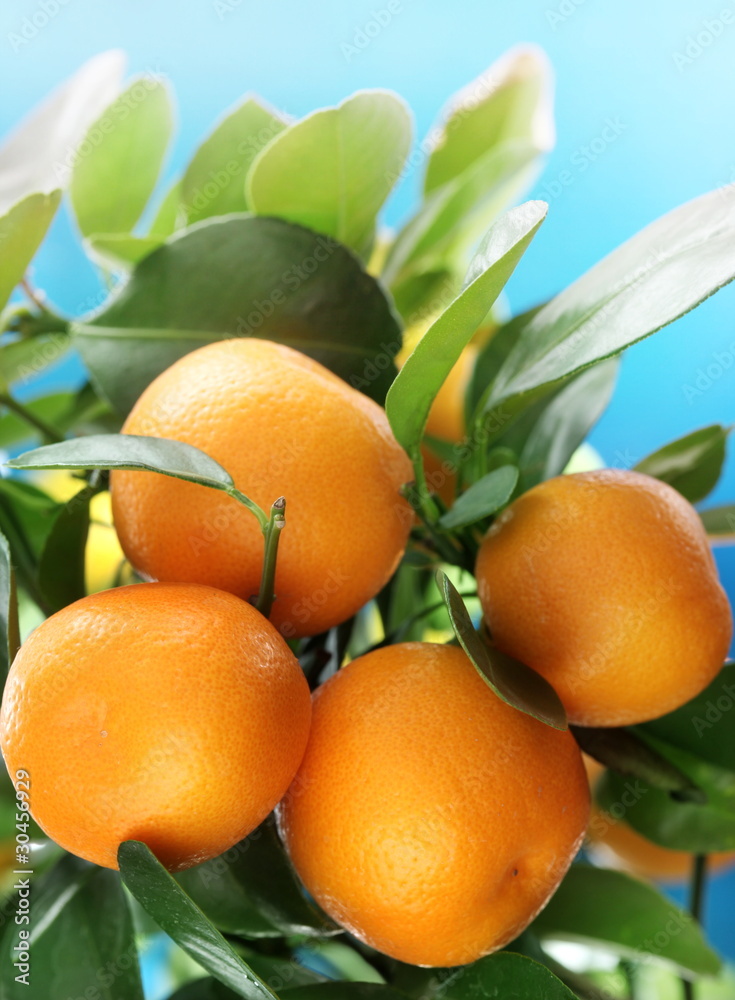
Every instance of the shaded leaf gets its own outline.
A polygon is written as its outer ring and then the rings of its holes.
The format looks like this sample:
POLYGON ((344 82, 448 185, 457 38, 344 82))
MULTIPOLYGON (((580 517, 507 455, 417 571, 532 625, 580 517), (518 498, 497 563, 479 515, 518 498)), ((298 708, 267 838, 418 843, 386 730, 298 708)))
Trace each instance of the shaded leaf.
MULTIPOLYGON (((57 189, 47 194, 31 194, 13 205, 0 220, 0 310, 4 307, 14 289, 22 279, 45 235, 57 210, 61 197, 61 191, 57 189)), ((0 384, 4 376, 0 370, 0 384)))
POLYGON ((462 494, 458 497, 451 509, 440 518, 439 524, 446 529, 461 527, 475 523, 497 512, 509 501, 518 481, 519 469, 512 465, 503 465, 483 477, 474 483, 462 494))
POLYGON ((706 497, 716 485, 720 477, 725 458, 728 430, 720 425, 711 425, 695 431, 663 447, 645 458, 635 466, 635 470, 662 480, 676 489, 693 504, 706 497))
POLYGON ((336 107, 317 111, 290 126, 267 146, 254 161, 247 181, 246 196, 251 209, 261 215, 276 215, 329 235, 362 254, 367 252, 372 242, 377 214, 399 176, 411 144, 412 122, 409 110, 401 99, 387 91, 374 90, 357 92, 336 107))
POLYGON ((238 336, 256 336, 284 343, 306 353, 370 396, 382 401, 395 373, 393 359, 402 344, 399 326, 383 290, 346 249, 328 238, 278 219, 231 216, 198 224, 167 242, 138 265, 125 287, 89 321, 73 325, 75 340, 96 384, 117 410, 126 414, 149 383, 180 357, 208 343, 238 336))
POLYGON ((438 988, 428 996, 452 1000, 483 1000, 487 997, 496 997, 503 1000, 537 1000, 576 1000, 575 995, 545 966, 525 956, 507 951, 501 951, 461 968, 454 970, 441 970, 438 988))
POLYGON ((276 996, 239 956, 160 863, 145 844, 130 840, 121 844, 117 855, 124 883, 143 908, 164 931, 191 957, 216 978, 246 1000, 279 1000, 276 996))
POLYGON ((57 611, 86 595, 85 574, 85 552, 90 523, 90 503, 97 490, 85 485, 71 500, 61 506, 48 535, 39 561, 38 576, 39 587, 52 610, 57 611))
POLYGON ((735 536, 735 505, 729 505, 709 509, 699 513, 706 532, 712 536, 715 542, 726 541, 735 536))
POLYGON ((333 982, 285 989, 281 990, 280 997, 284 1000, 406 1000, 406 995, 398 992, 389 986, 375 983, 360 983, 333 982))
POLYGON ((457 639, 482 678, 501 700, 525 713, 554 728, 563 730, 567 728, 566 714, 557 694, 546 680, 530 668, 484 643, 475 629, 458 591, 445 574, 440 571, 437 575, 437 583, 448 610, 457 639))
POLYGON ((11 552, 8 542, 4 535, 0 532, 0 677, 4 678, 11 664, 20 645, 20 631, 19 627, 17 598, 11 552))
POLYGON ((246 211, 249 207, 245 192, 245 179, 251 164, 260 151, 286 127, 286 121, 255 96, 250 96, 221 119, 196 151, 185 171, 181 183, 180 197, 182 209, 189 225, 208 217, 246 211))
POLYGON ((84 235, 116 233, 130 233, 143 211, 154 189, 173 130, 173 115, 168 86, 161 80, 147 75, 134 78, 124 92, 111 103, 91 126, 75 160, 70 187, 71 202, 80 230, 84 235))
POLYGON ((641 961, 648 956, 689 976, 715 975, 721 967, 720 959, 705 942, 700 927, 692 916, 680 909, 653 887, 621 872, 578 864, 572 866, 553 897, 534 923, 533 930, 542 937, 603 945, 617 954, 641 961))

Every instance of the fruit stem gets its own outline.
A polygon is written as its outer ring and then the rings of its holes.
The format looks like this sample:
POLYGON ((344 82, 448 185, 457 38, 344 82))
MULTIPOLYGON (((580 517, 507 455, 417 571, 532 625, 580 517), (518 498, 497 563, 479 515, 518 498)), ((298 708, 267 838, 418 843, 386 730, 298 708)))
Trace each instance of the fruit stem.
POLYGON ((45 440, 49 443, 58 443, 64 440, 63 434, 62 436, 52 427, 11 396, 9 392, 2 392, 0 395, 0 404, 13 413, 30 426, 39 431, 45 440))
POLYGON ((274 589, 277 552, 281 532, 285 525, 285 513, 286 501, 284 497, 280 497, 273 503, 267 523, 263 529, 264 541, 264 557, 260 588, 257 600, 255 604, 256 609, 268 619, 275 598, 274 589))
MULTIPOLYGON (((695 854, 693 860, 690 882, 689 909, 693 918, 701 925, 707 872, 707 863, 708 859, 706 854, 695 854)), ((694 1000, 695 995, 693 982, 687 979, 682 978, 684 1000, 694 1000)))

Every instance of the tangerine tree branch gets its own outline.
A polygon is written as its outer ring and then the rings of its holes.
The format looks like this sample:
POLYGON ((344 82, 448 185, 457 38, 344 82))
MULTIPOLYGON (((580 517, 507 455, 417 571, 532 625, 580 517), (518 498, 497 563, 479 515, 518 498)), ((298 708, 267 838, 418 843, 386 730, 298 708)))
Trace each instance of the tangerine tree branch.
MULTIPOLYGON (((698 854, 694 856, 690 884, 689 910, 696 921, 701 925, 707 872, 707 854, 698 854)), ((695 1000, 694 985, 689 979, 682 979, 684 1000, 695 1000)))
POLYGON ((255 606, 267 619, 270 614, 275 596, 274 589, 278 546, 281 532, 285 525, 285 513, 286 501, 284 497, 280 497, 271 507, 270 516, 266 525, 263 530, 264 538, 264 557, 260 588, 255 606))
POLYGON ((63 435, 59 434, 52 426, 44 421, 10 395, 9 391, 0 393, 0 405, 12 412, 27 424, 37 430, 42 436, 47 443, 58 443, 64 440, 63 435))

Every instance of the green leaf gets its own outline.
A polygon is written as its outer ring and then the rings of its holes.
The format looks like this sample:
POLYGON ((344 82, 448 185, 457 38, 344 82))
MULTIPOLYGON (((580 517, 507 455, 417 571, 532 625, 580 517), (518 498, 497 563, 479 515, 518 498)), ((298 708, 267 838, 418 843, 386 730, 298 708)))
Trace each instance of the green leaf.
POLYGON ((320 935, 336 933, 339 929, 304 896, 272 822, 268 820, 254 831, 250 836, 219 857, 176 875, 177 881, 214 924, 224 932, 249 938, 274 937, 295 934, 320 935))
POLYGON ((678 801, 705 802, 707 797, 695 786, 685 774, 654 749, 632 729, 620 728, 599 728, 572 726, 571 730, 581 749, 594 759, 624 776, 644 779, 653 787, 672 794, 678 801))
POLYGON ((681 910, 654 888, 623 873, 579 864, 572 866, 556 893, 534 923, 533 928, 543 939, 569 940, 604 946, 618 955, 642 961, 647 956, 688 976, 715 975, 721 968, 720 960, 705 942, 700 927, 691 915, 681 910))
POLYGON ((705 529, 715 542, 723 541, 735 536, 735 504, 708 509, 699 513, 705 529))
POLYGON ((622 819, 644 836, 663 847, 695 853, 708 853, 735 849, 735 779, 731 770, 716 767, 697 756, 651 737, 647 737, 653 748, 666 757, 706 794, 706 804, 674 801, 667 793, 654 788, 640 779, 627 779, 610 771, 604 773, 595 787, 596 798, 603 809, 615 820, 622 819))
POLYGON ((61 197, 61 191, 57 189, 48 194, 31 194, 12 206, 0 220, 0 310, 4 307, 14 289, 23 278, 27 268, 44 238, 59 205, 61 197))
POLYGON ((452 99, 441 131, 434 138, 434 147, 429 160, 424 185, 426 194, 449 182, 464 172, 490 149, 508 140, 530 140, 539 152, 549 150, 555 141, 551 102, 552 72, 547 58, 540 48, 524 46, 510 50, 452 99))
MULTIPOLYGON (((39 398, 23 404, 25 409, 44 422, 56 427, 59 420, 67 413, 76 395, 71 392, 61 392, 39 398)), ((18 415, 8 411, 0 417, 0 449, 7 449, 18 443, 38 436, 38 432, 18 415)))
POLYGON ((326 983, 283 989, 280 993, 281 1000, 406 1000, 406 995, 397 991, 386 985, 371 983, 330 982, 326 983))
POLYGON ((126 414, 150 381, 183 355, 209 343, 238 336, 257 336, 284 343, 307 354, 380 402, 395 373, 393 359, 401 344, 400 328, 382 288, 345 249, 331 239, 277 219, 233 216, 198 224, 167 242, 138 265, 125 287, 90 322, 74 324, 75 340, 96 384, 117 410, 126 414))
POLYGON ((259 507, 237 490, 229 473, 212 458, 196 447, 179 441, 145 436, 118 434, 101 434, 81 437, 35 449, 7 462, 8 467, 19 469, 92 469, 107 470, 118 469, 151 471, 226 492, 244 504, 257 516, 262 527, 267 519, 259 507))
POLYGON ((617 249, 536 313, 524 329, 500 372, 484 408, 489 412, 518 394, 533 392, 610 356, 667 325, 733 279, 735 271, 735 191, 720 189, 699 197, 657 220, 617 249))
POLYGON ((503 465, 478 480, 459 496, 450 510, 440 518, 439 524, 444 528, 451 529, 473 524, 495 513, 509 502, 518 481, 519 471, 517 467, 510 465, 503 465))
POLYGON ((667 483, 676 489, 693 504, 706 497, 716 485, 720 477, 726 454, 726 443, 729 430, 720 425, 711 425, 695 431, 663 447, 645 458, 635 466, 636 471, 652 476, 667 483))
POLYGON ((544 405, 540 417, 531 430, 520 453, 521 484, 520 491, 524 492, 540 482, 558 476, 563 472, 574 453, 604 412, 612 396, 619 368, 619 360, 614 358, 581 373, 567 384, 544 405))
POLYGON ((31 874, 31 921, 27 928, 8 920, 2 940, 2 960, 0 964, 0 995, 8 1000, 21 1000, 27 996, 49 998, 84 997, 94 994, 95 1000, 143 1000, 143 992, 130 912, 117 872, 94 866, 66 854, 42 879, 31 874), (14 980, 19 970, 13 965, 18 953, 11 950, 18 942, 21 929, 30 929, 30 988, 14 980))
POLYGON ((39 561, 38 576, 39 586, 51 609, 56 611, 86 596, 85 571, 85 552, 90 523, 90 501, 97 491, 90 486, 86 486, 62 506, 52 526, 39 561))
POLYGON ((90 257, 105 268, 115 271, 128 271, 162 244, 164 237, 152 236, 136 236, 129 233, 112 233, 108 234, 96 234, 84 239, 85 249, 90 257))
POLYGON ((400 174, 411 145, 412 122, 409 110, 401 99, 386 90, 359 91, 336 107, 317 111, 289 127, 263 150, 253 162, 247 181, 246 195, 249 205, 259 215, 275 215, 329 235, 364 255, 369 250, 374 234, 376 216, 400 174))
POLYGON ((18 619, 18 609, 12 558, 8 542, 4 535, 0 532, 0 678, 4 678, 20 646, 20 631, 18 619))
POLYGON ((386 409, 394 434, 415 462, 420 461, 420 446, 431 405, 443 383, 482 320, 506 283, 545 216, 548 207, 542 202, 529 202, 509 212, 491 228, 472 262, 464 289, 427 331, 403 366, 390 389, 386 401, 386 409))
POLYGON ((28 338, 18 339, 0 346, 0 386, 17 384, 25 386, 47 367, 65 356, 69 349, 71 341, 67 333, 59 332, 44 334, 28 338))
POLYGON ((28 116, 11 133, 0 148, 0 213, 4 213, 15 203, 35 192, 48 192, 67 185, 79 143, 92 122, 119 92, 125 61, 124 52, 112 50, 97 55, 86 62, 67 80, 34 108, 28 116))
POLYGON ((60 507, 59 503, 30 484, 0 477, 0 529, 8 540, 18 583, 44 611, 51 612, 38 586, 37 578, 38 562, 49 532, 60 507))
POLYGON ((735 673, 735 663, 727 663, 716 677, 704 691, 678 709, 664 716, 636 727, 636 731, 647 738, 651 737, 688 752, 715 766, 735 772, 735 673))
POLYGON ((454 631, 460 644, 482 678, 501 700, 523 712, 554 728, 562 730, 567 728, 566 715, 562 704, 553 688, 543 677, 524 664, 487 645, 476 631, 459 593, 445 574, 439 570, 437 574, 437 583, 448 610, 454 631))
POLYGON ((156 211, 148 232, 148 237, 159 237, 162 242, 179 228, 185 224, 185 219, 181 202, 181 182, 177 180, 171 186, 161 201, 156 211))
POLYGON ((250 96, 221 119, 193 156, 182 178, 180 197, 188 225, 208 217, 246 211, 249 207, 245 192, 245 179, 252 162, 261 150, 286 128, 286 121, 276 112, 268 108, 258 97, 250 96))
POLYGON ((162 80, 146 75, 135 78, 128 87, 102 114, 89 130, 75 162, 70 187, 71 203, 82 235, 117 233, 130 233, 143 211, 154 189, 173 130, 173 111, 168 87, 162 80))
POLYGON ((119 848, 118 859, 124 883, 143 908, 164 931, 191 957, 216 978, 245 1000, 279 999, 239 956, 160 863, 145 844, 137 841, 125 841, 119 848))
POLYGON ((442 970, 438 988, 427 995, 445 1000, 482 1000, 493 997, 509 1000, 576 1000, 575 995, 545 966, 523 955, 507 951, 502 951, 455 970, 442 970))

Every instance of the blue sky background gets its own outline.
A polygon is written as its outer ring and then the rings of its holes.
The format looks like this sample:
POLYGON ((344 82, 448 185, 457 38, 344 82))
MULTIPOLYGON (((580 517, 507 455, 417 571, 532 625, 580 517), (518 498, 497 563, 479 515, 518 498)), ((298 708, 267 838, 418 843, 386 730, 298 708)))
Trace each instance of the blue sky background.
MULTIPOLYGON (((125 0, 13 0, 0 10, 0 132, 6 131, 47 92, 93 54, 116 46, 128 51, 130 72, 158 71, 171 78, 179 103, 179 129, 166 174, 178 172, 217 116, 250 89, 295 116, 338 101, 360 87, 388 86, 406 98, 416 114, 418 138, 425 134, 445 100, 515 42, 536 42, 548 52, 557 73, 556 116, 559 141, 532 195, 550 200, 550 215, 508 287, 513 311, 522 310, 555 293, 638 229, 670 209, 712 188, 735 182, 735 14, 720 1, 695 0, 520 0, 503 4, 479 0, 399 0, 387 25, 357 53, 356 34, 387 6, 386 0, 270 0, 125 0), (580 150, 601 134, 610 118, 620 133, 587 169, 579 169, 580 150), (43 21, 44 4, 48 21, 22 46, 14 41, 28 17, 43 21), (553 182, 564 169, 572 171, 572 183, 557 194, 553 182)), ((735 419, 735 289, 729 287, 688 316, 627 353, 616 397, 591 438, 609 465, 624 465, 697 426, 735 419), (704 374, 720 357, 731 365, 704 374), (698 385, 702 393, 687 400, 686 387, 698 385)), ((34 279, 62 308, 77 312, 99 302, 99 283, 79 249, 67 217, 60 216, 38 260, 34 279)), ((388 222, 399 222, 414 205, 418 178, 412 176, 390 201, 388 222)), ((730 597, 735 599, 735 547, 717 554, 730 597)), ((735 462, 732 458, 712 502, 735 501, 735 462)), ((735 877, 720 879, 711 897, 716 906, 735 890, 735 877)), ((735 956, 735 930, 725 928, 724 916, 715 938, 735 956)))

